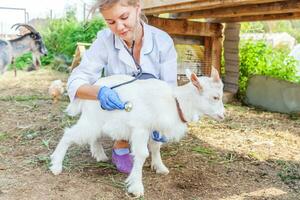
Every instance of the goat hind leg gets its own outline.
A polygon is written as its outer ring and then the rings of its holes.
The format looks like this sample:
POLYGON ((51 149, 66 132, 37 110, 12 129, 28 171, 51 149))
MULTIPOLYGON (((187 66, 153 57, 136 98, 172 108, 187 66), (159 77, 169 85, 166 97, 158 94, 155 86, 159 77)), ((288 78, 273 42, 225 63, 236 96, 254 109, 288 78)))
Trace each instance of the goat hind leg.
POLYGON ((82 132, 86 132, 86 130, 90 130, 84 126, 79 122, 77 124, 70 128, 66 128, 64 134, 52 155, 50 156, 51 160, 51 165, 50 169, 54 175, 57 175, 61 173, 62 169, 63 160, 68 149, 71 144, 75 143, 80 144, 86 141, 86 137, 88 137, 89 133, 83 134, 82 133, 82 132))
POLYGON ((98 162, 101 161, 107 161, 108 159, 108 157, 106 155, 100 140, 98 139, 95 140, 90 143, 90 150, 92 155, 98 162))
POLYGON ((169 173, 169 171, 167 167, 166 167, 162 161, 160 151, 161 143, 159 142, 153 141, 151 138, 149 142, 149 147, 151 154, 151 169, 155 170, 157 174, 165 174, 165 175, 169 173))

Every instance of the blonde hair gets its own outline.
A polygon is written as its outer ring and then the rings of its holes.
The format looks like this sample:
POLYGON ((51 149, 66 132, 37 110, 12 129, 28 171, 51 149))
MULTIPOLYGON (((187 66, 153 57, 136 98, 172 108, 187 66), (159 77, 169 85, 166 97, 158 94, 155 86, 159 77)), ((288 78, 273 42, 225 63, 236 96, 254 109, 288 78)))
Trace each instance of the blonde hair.
MULTIPOLYGON (((100 12, 103 10, 111 8, 114 5, 119 2, 126 2, 126 5, 132 6, 136 6, 140 0, 97 0, 93 7, 91 9, 90 13, 94 13, 98 8, 100 12)), ((140 19, 146 23, 148 22, 147 17, 142 13, 141 12, 140 19)))
POLYGON ((98 0, 95 5, 100 11, 106 9, 110 8, 115 4, 122 1, 126 1, 126 5, 132 6, 136 6, 138 4, 139 0, 98 0))

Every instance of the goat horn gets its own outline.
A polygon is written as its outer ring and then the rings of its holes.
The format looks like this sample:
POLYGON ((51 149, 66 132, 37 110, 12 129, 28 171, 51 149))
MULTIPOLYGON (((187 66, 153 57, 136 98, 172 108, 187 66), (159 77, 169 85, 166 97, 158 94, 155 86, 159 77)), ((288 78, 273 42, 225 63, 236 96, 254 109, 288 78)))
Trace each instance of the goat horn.
POLYGON ((25 27, 27 29, 31 32, 34 33, 38 33, 33 27, 27 24, 17 23, 18 24, 14 24, 11 28, 12 30, 15 26, 16 27, 15 30, 16 30, 21 26, 25 27))

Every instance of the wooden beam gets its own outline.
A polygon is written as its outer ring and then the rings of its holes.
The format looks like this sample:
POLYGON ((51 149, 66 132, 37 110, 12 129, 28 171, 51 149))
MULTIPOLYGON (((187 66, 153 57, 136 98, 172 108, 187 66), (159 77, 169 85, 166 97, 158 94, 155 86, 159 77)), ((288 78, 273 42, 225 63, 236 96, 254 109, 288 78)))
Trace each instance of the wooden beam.
POLYGON ((170 0, 172 1, 168 0, 144 0, 143 3, 143 8, 147 9, 148 8, 158 7, 174 5, 179 4, 195 2, 198 0, 170 0))
POLYGON ((205 75, 209 76, 211 71, 212 61, 212 38, 210 37, 205 37, 204 40, 204 59, 205 57, 204 67, 200 68, 202 69, 202 73, 205 75))
POLYGON ((296 12, 298 13, 290 13, 278 14, 262 15, 250 16, 246 16, 230 18, 218 18, 210 20, 210 21, 226 23, 233 22, 244 22, 259 21, 263 21, 282 20, 287 20, 300 19, 300 12, 296 12))
POLYGON ((223 44, 224 50, 225 72, 224 85, 224 91, 229 91, 235 93, 238 91, 238 86, 239 86, 238 82, 239 78, 239 43, 240 23, 227 23, 224 30, 224 40, 223 44))
POLYGON ((149 1, 145 0, 144 3, 144 7, 143 12, 147 15, 159 14, 164 13, 170 13, 187 12, 199 10, 212 9, 223 7, 238 6, 243 5, 256 4, 260 4, 274 2, 283 1, 288 2, 288 0, 201 0, 193 1, 183 0, 179 2, 178 0, 173 3, 173 0, 163 0, 163 4, 160 3, 160 1, 156 0, 149 1))
POLYGON ((152 25, 165 31, 171 35, 197 36, 200 37, 200 36, 217 37, 221 37, 222 33, 222 25, 217 23, 194 22, 182 19, 169 19, 154 17, 148 17, 148 23, 152 25))
POLYGON ((176 18, 186 18, 190 19, 201 18, 224 18, 235 17, 255 15, 274 14, 290 13, 295 12, 300 12, 300 1, 298 0, 291 0, 287 2, 280 2, 261 4, 246 5, 227 8, 220 8, 208 10, 180 13, 176 14, 176 18))
POLYGON ((222 49, 222 38, 220 37, 213 37, 212 40, 212 66, 216 68, 218 71, 221 77, 221 65, 222 49))

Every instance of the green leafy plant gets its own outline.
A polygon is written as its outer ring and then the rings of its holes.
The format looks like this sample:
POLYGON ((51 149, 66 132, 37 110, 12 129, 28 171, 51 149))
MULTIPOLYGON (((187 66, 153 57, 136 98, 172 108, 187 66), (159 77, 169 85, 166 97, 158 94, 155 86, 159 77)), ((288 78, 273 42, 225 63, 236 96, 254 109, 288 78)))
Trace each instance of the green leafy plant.
POLYGON ((299 77, 296 76, 296 60, 289 56, 286 49, 275 49, 268 45, 263 41, 242 40, 240 43, 240 49, 239 53, 240 59, 240 68, 239 91, 240 97, 243 98, 247 85, 248 80, 250 76, 255 75, 264 75, 294 82, 299 82, 299 77))
POLYGON ((263 23, 261 22, 244 22, 246 23, 241 23, 241 27, 240 32, 243 33, 264 33, 265 31, 265 27, 263 23))
POLYGON ((16 58, 13 64, 10 65, 8 69, 10 70, 15 68, 19 70, 23 69, 28 66, 31 65, 32 61, 32 53, 30 52, 28 53, 27 53, 21 56, 16 58))
POLYGON ((70 17, 65 19, 56 19, 51 21, 47 30, 42 33, 44 38, 45 44, 48 50, 52 56, 52 61, 54 61, 54 57, 59 55, 67 58, 64 60, 72 60, 73 55, 76 49, 77 42, 84 42, 91 43, 96 37, 98 31, 105 27, 105 24, 102 18, 95 18, 90 21, 86 22, 78 22, 74 17, 70 17))

